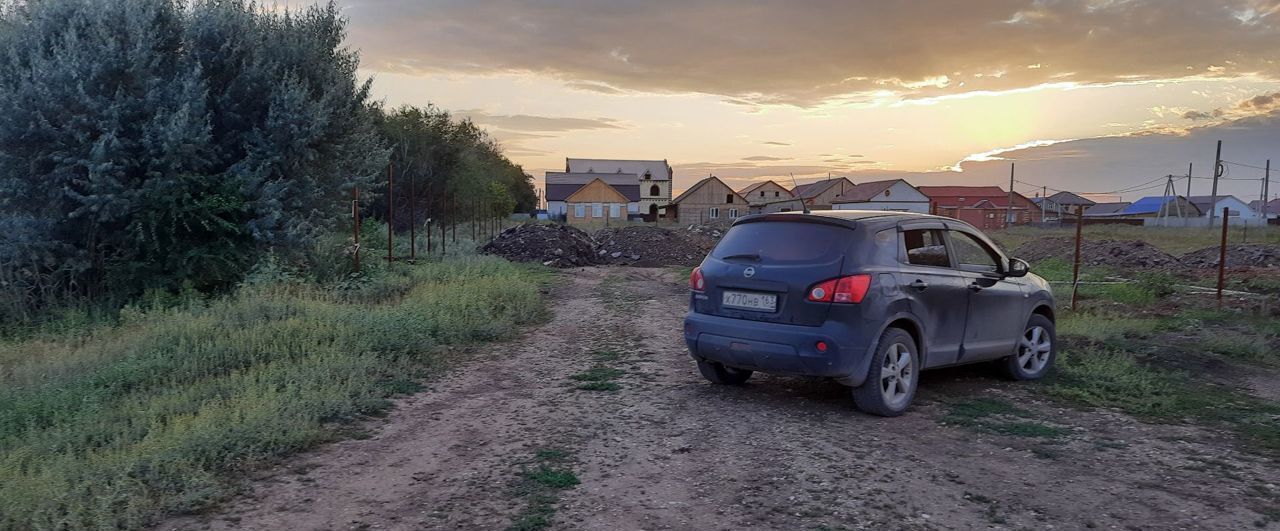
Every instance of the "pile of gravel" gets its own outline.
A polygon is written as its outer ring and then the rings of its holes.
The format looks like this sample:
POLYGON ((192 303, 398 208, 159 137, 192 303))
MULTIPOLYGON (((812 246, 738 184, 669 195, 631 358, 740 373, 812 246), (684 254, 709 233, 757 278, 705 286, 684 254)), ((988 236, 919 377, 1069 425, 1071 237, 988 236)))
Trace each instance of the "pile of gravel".
MULTIPOLYGON (((1227 267, 1262 267, 1273 268, 1280 267, 1280 246, 1264 244, 1227 244, 1227 267)), ((1181 258, 1181 262, 1186 266, 1192 268, 1217 268, 1220 256, 1220 247, 1214 246, 1185 254, 1181 258)))
POLYGON ((618 228, 607 228, 596 231, 593 235, 596 251, 596 257, 600 262, 648 267, 680 265, 685 266, 698 265, 715 245, 715 239, 706 235, 652 226, 626 226, 618 228))
POLYGON ((531 224, 518 225, 505 229, 493 240, 480 247, 479 251, 484 254, 498 255, 515 262, 539 262, 547 266, 563 268, 590 265, 599 263, 591 237, 581 230, 565 225, 553 224, 531 224))
MULTIPOLYGON (((1145 242, 1138 240, 1086 240, 1082 242, 1081 249, 1082 263, 1091 266, 1106 266, 1127 269, 1163 269, 1179 267, 1182 265, 1179 259, 1145 242)), ((1013 251, 1013 256, 1032 262, 1054 258, 1070 262, 1074 259, 1074 239, 1067 237, 1045 237, 1025 243, 1013 251)))

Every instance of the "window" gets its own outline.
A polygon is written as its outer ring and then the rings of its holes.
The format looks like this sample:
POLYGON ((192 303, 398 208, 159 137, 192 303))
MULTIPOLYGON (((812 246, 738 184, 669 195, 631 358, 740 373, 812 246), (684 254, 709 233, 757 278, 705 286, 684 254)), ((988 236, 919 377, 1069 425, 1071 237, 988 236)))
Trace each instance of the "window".
POLYGON ((649 195, 655 197, 660 195, 661 193, 660 188, 659 186, 655 184, 650 187, 649 191, 649 195))
POLYGON ((643 176, 643 179, 646 180, 650 180, 651 178, 651 173, 650 171, 646 171, 643 176))
POLYGON ((780 197, 780 192, 775 190, 774 195, 775 198, 780 197))
POLYGON ((718 219, 719 215, 719 208, 717 207, 712 207, 710 208, 709 209, 709 219, 718 219))
POLYGON ((907 255, 908 264, 938 267, 950 267, 950 259, 940 230, 928 229, 908 230, 902 233, 907 255))
POLYGON ((985 245, 969 234, 957 231, 950 231, 951 238, 959 264, 959 268, 967 271, 984 272, 999 272, 998 261, 995 254, 985 245))
POLYGON ((733 194, 726 194, 726 199, 725 203, 728 204, 732 204, 733 202, 733 194))
POLYGON ((592 203, 592 217, 598 218, 603 217, 603 205, 600 203, 592 203))
POLYGON ((610 209, 610 217, 615 218, 620 217, 620 205, 615 203, 609 205, 610 209))
POLYGON ((734 208, 730 208, 732 209, 729 209, 729 215, 730 219, 736 219, 738 216, 738 209, 734 208))
MULTIPOLYGON (((759 195, 761 198, 765 197, 765 192, 764 190, 760 190, 759 195)), ((776 195, 776 192, 775 193, 776 195)))
POLYGON ((585 210, 585 204, 575 204, 575 217, 582 218, 586 217, 585 210))

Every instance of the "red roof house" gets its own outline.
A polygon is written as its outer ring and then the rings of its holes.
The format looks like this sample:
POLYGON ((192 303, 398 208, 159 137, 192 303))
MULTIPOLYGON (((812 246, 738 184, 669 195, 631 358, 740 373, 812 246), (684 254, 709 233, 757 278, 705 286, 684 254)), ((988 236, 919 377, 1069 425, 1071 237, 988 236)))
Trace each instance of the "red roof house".
POLYGON ((934 214, 956 218, 982 229, 998 229, 1006 227, 1008 220, 1015 224, 1022 224, 1042 221, 1040 209, 1029 199, 1015 192, 1013 196, 1011 219, 1006 219, 1009 209, 1010 193, 996 186, 918 186, 918 190, 929 198, 931 210, 934 214))

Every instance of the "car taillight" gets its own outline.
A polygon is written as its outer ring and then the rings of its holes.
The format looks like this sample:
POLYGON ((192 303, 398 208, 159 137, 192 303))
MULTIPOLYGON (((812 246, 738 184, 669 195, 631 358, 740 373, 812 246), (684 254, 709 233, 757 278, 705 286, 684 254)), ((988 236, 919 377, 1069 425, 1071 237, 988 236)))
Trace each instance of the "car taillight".
POLYGON ((689 283, 690 290, 701 292, 705 290, 705 281, 699 266, 694 268, 690 274, 689 283))
POLYGON ((860 303, 867 293, 871 279, 871 275, 852 275, 832 279, 821 282, 811 287, 808 294, 807 299, 814 302, 847 303, 860 303))

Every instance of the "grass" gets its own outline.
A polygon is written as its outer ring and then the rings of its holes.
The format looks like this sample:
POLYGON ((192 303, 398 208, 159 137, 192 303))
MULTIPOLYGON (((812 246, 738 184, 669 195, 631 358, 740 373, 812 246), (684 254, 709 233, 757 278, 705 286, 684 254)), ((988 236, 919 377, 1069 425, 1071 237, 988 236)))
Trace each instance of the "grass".
MULTIPOLYGON (((1083 229, 1083 239, 1088 240, 1112 239, 1117 240, 1142 240, 1153 245, 1170 254, 1179 255, 1201 249, 1220 245, 1221 228, 1210 228, 1150 227, 1119 225, 1086 225, 1083 229)), ((991 237, 1007 249, 1012 250, 1029 241, 1044 237, 1061 237, 1074 238, 1075 227, 1052 228, 1048 229, 1024 226, 1016 226, 1008 229, 987 232, 991 237)), ((1272 228, 1250 227, 1246 230, 1242 227, 1229 228, 1228 242, 1232 244, 1241 243, 1259 243, 1280 244, 1280 229, 1272 228)))
POLYGON ((625 374, 623 370, 609 367, 598 364, 586 371, 569 376, 574 381, 581 382, 575 388, 579 390, 594 391, 605 391, 609 392, 618 390, 622 387, 617 383, 613 381, 625 374))
POLYGON ((1111 311, 1099 310, 1084 310, 1072 312, 1067 310, 1060 315, 1057 324, 1058 336, 1069 337, 1073 336, 1103 343, 1112 342, 1126 338, 1147 336, 1158 330, 1161 325, 1159 321, 1111 311))
POLYGON ((523 465, 514 488, 515 494, 525 500, 527 506, 517 516, 507 531, 537 531, 551 527, 561 491, 570 489, 580 484, 580 480, 568 466, 572 456, 569 452, 558 449, 541 449, 535 452, 532 463, 523 465))
POLYGON ((232 493, 234 474, 344 435, 344 422, 385 410, 392 395, 417 389, 416 381, 442 362, 444 347, 500 338, 541 317, 539 287, 549 276, 538 269, 515 265, 499 259, 473 257, 383 268, 379 274, 346 281, 340 289, 326 289, 308 282, 251 282, 230 296, 165 308, 126 308, 115 325, 37 334, 0 343, 0 529, 143 528, 162 514, 200 510, 232 493))
POLYGON ((977 431, 1022 437, 1050 439, 1056 439, 1066 435, 1069 431, 1063 428, 1048 425, 1027 419, 1032 414, 1003 400, 991 398, 982 398, 949 404, 944 420, 949 424, 965 427, 977 431))

